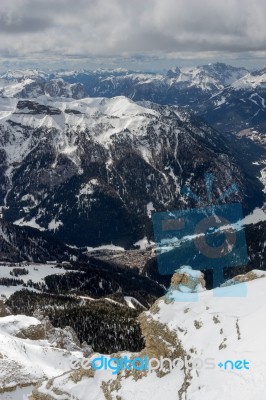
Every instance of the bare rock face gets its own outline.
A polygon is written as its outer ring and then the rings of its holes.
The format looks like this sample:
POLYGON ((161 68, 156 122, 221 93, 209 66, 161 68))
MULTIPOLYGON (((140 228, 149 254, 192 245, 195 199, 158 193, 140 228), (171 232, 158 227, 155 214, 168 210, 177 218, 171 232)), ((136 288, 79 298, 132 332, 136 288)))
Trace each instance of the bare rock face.
POLYGON ((45 330, 43 325, 41 324, 37 324, 39 325, 31 325, 26 328, 22 329, 18 332, 17 332, 15 336, 19 338, 25 339, 36 340, 43 340, 46 338, 45 335, 45 330))
POLYGON ((204 278, 204 274, 200 271, 194 270, 189 266, 182 266, 181 268, 177 269, 172 277, 170 287, 165 295, 164 299, 166 303, 170 303, 174 301, 175 297, 175 293, 179 292, 184 293, 194 293, 205 290, 206 283, 204 278))
POLYGON ((182 291, 182 286, 189 288, 192 292, 197 291, 198 285, 201 285, 202 288, 205 288, 206 283, 204 279, 204 275, 202 272, 198 271, 193 271, 191 267, 187 266, 184 266, 177 270, 176 271, 172 277, 171 282, 170 288, 173 290, 178 290, 182 291))
POLYGON ((46 336, 49 342, 53 345, 58 348, 65 349, 69 351, 80 351, 80 342, 73 328, 72 328, 68 326, 63 329, 53 327, 46 331, 46 336))
POLYGON ((252 270, 245 274, 242 274, 238 275, 227 281, 221 285, 222 287, 229 286, 250 281, 260 278, 264 277, 266 276, 266 272, 265 271, 257 270, 252 270))
POLYGON ((7 306, 6 306, 2 300, 0 300, 0 317, 3 317, 11 315, 11 312, 7 306))
POLYGON ((52 346, 60 349, 64 349, 70 351, 81 351, 88 356, 93 352, 92 348, 85 342, 81 345, 76 333, 73 328, 68 326, 62 329, 60 328, 55 328, 47 317, 43 318, 40 314, 39 317, 40 323, 36 325, 31 325, 18 331, 15 336, 23 339, 40 340, 48 340, 52 346))
POLYGON ((167 326, 152 318, 150 312, 156 314, 156 310, 158 306, 158 301, 162 301, 159 299, 152 307, 149 312, 143 312, 139 317, 140 324, 142 333, 145 339, 145 351, 146 355, 150 358, 156 358, 160 359, 161 356, 167 358, 173 359, 185 356, 185 353, 177 336, 175 332, 171 332, 167 326))
MULTIPOLYGON (((142 333, 145 338, 145 350, 148 356, 151 357, 160 358, 160 356, 167 357, 171 359, 185 356, 185 351, 184 351, 176 333, 172 331, 165 325, 153 318, 153 315, 156 315, 159 310, 159 305, 162 299, 158 299, 151 308, 149 312, 145 312, 140 315, 139 318, 142 333), (163 340, 158 340, 158 338, 163 338, 163 340)), ((185 292, 190 292, 191 293, 205 290, 205 284, 204 275, 202 272, 193 270, 190 266, 183 266, 175 272, 173 276, 172 276, 170 288, 164 298, 165 303, 172 302, 172 295, 174 291, 185 292)))

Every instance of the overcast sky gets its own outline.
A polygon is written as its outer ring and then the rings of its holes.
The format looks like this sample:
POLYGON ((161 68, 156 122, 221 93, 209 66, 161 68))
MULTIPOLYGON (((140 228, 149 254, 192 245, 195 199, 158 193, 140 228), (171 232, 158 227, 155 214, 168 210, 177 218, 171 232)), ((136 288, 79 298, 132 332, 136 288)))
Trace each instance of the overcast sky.
POLYGON ((160 69, 176 65, 180 66, 201 64, 206 62, 223 61, 236 65, 241 65, 255 68, 266 66, 266 0, 0 0, 0 70, 24 66, 37 66, 43 69, 56 68, 88 68, 107 67, 112 68, 123 67, 135 69, 160 69))

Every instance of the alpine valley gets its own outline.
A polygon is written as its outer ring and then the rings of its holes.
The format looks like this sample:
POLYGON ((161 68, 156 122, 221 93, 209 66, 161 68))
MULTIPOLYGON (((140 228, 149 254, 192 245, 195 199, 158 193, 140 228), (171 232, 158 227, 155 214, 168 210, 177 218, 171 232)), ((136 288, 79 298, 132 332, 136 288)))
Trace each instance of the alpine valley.
MULTIPOLYGON (((143 400, 152 395, 156 400, 164 396, 168 387, 167 400, 195 400, 233 399, 245 393, 245 400, 263 399, 261 389, 265 387, 262 342, 265 329, 260 329, 265 312, 266 226, 265 198, 266 188, 266 69, 255 71, 219 63, 189 68, 172 68, 164 73, 123 70, 63 71, 16 70, 3 72, 0 79, 0 400, 102 400, 143 400), (213 288, 212 272, 206 268, 194 272, 187 266, 177 270, 173 276, 159 274, 156 258, 157 251, 152 222, 152 213, 191 209, 211 204, 215 206, 241 202, 243 210, 242 229, 245 234, 248 256, 247 264, 224 270, 224 281, 220 288, 213 288), (93 371, 92 358, 108 353, 115 357, 166 357, 172 360, 178 357, 214 357, 217 362, 230 358, 248 358, 257 370, 244 379, 238 371, 205 371, 190 370, 149 373, 121 371, 114 377, 110 371, 93 371), (245 281, 249 301, 231 301, 215 297, 215 289, 225 297, 236 285, 242 288, 245 281), (82 357, 88 358, 89 368, 70 369, 73 357, 81 361, 82 357), (193 296, 181 302, 173 302, 180 293, 193 296), (206 185, 209 176, 213 178, 211 194, 206 185), (227 386, 227 373, 232 379, 227 386), (193 302, 195 293, 199 301, 193 302)), ((193 237, 184 243, 189 252, 193 237)), ((162 251, 172 251, 166 245, 162 251)), ((194 258, 192 252, 187 264, 194 258)))

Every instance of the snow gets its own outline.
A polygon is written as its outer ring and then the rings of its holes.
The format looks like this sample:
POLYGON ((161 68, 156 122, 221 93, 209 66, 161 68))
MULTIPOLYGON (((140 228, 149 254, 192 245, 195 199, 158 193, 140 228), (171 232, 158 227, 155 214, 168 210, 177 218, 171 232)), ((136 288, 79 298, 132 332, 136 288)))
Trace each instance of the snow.
POLYGON ((179 331, 178 335, 181 339, 183 346, 187 351, 192 347, 197 348, 197 356, 204 358, 214 358, 217 364, 222 361, 229 359, 245 359, 249 361, 252 371, 239 370, 225 371, 218 368, 211 370, 202 369, 197 377, 194 370, 192 383, 188 391, 188 398, 192 400, 213 400, 218 392, 220 400, 229 400, 241 397, 246 400, 263 399, 263 392, 266 386, 263 377, 266 372, 266 364, 264 360, 266 355, 265 340, 265 327, 263 320, 266 311, 265 294, 266 279, 262 278, 246 283, 247 293, 246 297, 227 297, 234 294, 231 287, 216 289, 216 293, 209 291, 198 293, 198 301, 194 303, 187 302, 183 303, 177 302, 167 305, 162 300, 159 305, 160 311, 153 318, 167 325, 171 331, 179 331), (194 324, 194 320, 201 321, 202 327, 196 331, 194 324), (239 325, 241 339, 238 339, 236 327, 237 320, 239 325), (219 349, 220 344, 226 338, 226 348, 219 349), (220 323, 214 324, 212 316, 218 316, 220 323), (198 391, 196 386, 201 386, 202 390, 198 391), (223 334, 218 333, 223 329, 223 334), (184 313, 184 309, 189 311, 184 313))
MULTIPOLYGON (((57 274, 62 275, 68 271, 63 268, 59 268, 52 264, 26 263, 21 265, 21 267, 29 271, 29 274, 25 275, 20 275, 17 277, 9 275, 13 268, 18 268, 20 264, 14 264, 14 266, 10 266, 7 264, 0 264, 0 276, 3 278, 13 278, 23 280, 25 284, 29 280, 35 283, 44 283, 44 278, 47 276, 57 274)), ((19 290, 26 289, 22 285, 12 286, 8 286, 0 285, 0 295, 4 295, 8 298, 12 294, 19 290)), ((37 290, 30 288, 27 289, 34 291, 38 291, 37 290)))
POLYGON ((16 390, 15 390, 11 392, 0 393, 0 400, 29 400, 29 396, 32 392, 33 387, 31 384, 30 386, 19 388, 21 387, 17 387, 16 390))
POLYGON ((244 225, 255 224, 266 220, 266 212, 259 208, 256 208, 253 212, 244 218, 242 222, 243 224, 244 225))
POLYGON ((37 319, 20 315, 1 318, 0 329, 0 351, 1 355, 0 364, 0 371, 1 387, 10 388, 20 384, 29 385, 43 378, 51 378, 70 370, 69 362, 69 358, 72 354, 81 357, 81 352, 71 352, 53 347, 47 340, 34 340, 17 338, 15 335, 21 327, 24 329, 34 325, 39 325, 40 323, 37 319))
POLYGON ((8 316, 0 318, 0 332, 6 334, 15 335, 20 331, 29 327, 30 326, 34 326, 41 325, 40 321, 39 321, 35 318, 22 315, 10 315, 12 316, 8 316))
POLYGON ((194 278, 200 278, 201 276, 201 272, 196 270, 194 270, 189 266, 184 266, 186 265, 182 266, 178 269, 178 272, 182 274, 183 273, 188 275, 194 278))
MULTIPOLYGON (((265 359, 266 355, 265 339, 266 327, 263 323, 266 310, 265 272, 256 270, 253 272, 260 278, 245 283, 245 297, 234 297, 234 291, 236 287, 242 288, 243 284, 205 291, 198 293, 198 301, 174 302, 168 305, 161 299, 158 303, 158 311, 154 313, 146 312, 148 317, 167 326, 172 333, 177 335, 186 354, 191 354, 192 360, 199 357, 204 363, 207 358, 214 360, 214 369, 199 368, 196 372, 195 368, 190 369, 191 377, 187 391, 186 398, 190 400, 233 400, 240 398, 247 400, 264 400, 266 367, 265 359), (245 360, 249 362, 250 370, 225 369, 217 367, 219 363, 228 360, 245 360), (195 326, 195 320, 200 324, 195 326)), ((108 370, 100 370, 95 372, 94 378, 83 377, 80 381, 74 382, 69 373, 63 373, 69 370, 71 354, 64 350, 52 349, 49 343, 44 340, 35 341, 20 339, 13 336, 20 329, 39 323, 35 318, 22 316, 3 317, 0 323, 0 351, 4 358, 0 362, 13 360, 24 368, 19 374, 20 382, 30 382, 42 378, 44 374, 48 377, 57 376, 51 385, 46 386, 47 380, 41 385, 40 392, 49 395, 55 395, 54 389, 60 390, 66 394, 64 398, 75 396, 80 400, 87 400, 89 395, 90 400, 104 400, 104 395, 102 389, 103 382, 113 381, 117 378, 108 370)), ((131 374, 126 377, 123 370, 120 383, 112 393, 112 398, 119 397, 124 400, 143 400, 150 397, 156 400, 161 400, 162 396, 170 400, 176 400, 176 396, 183 383, 184 377, 184 370, 174 369, 160 379, 153 371, 136 381, 131 374)), ((5 381, 9 380, 11 385, 13 377, 9 377, 3 369, 0 374, 5 381)), ((198 275, 200 271, 191 271, 189 267, 184 266, 184 271, 198 275)), ((132 307, 134 298, 125 296, 128 305, 132 307)), ((19 395, 17 391, 12 393, 12 400, 17 400, 19 395)), ((130 356, 130 353, 121 353, 120 357, 126 354, 130 356)), ((100 355, 94 354, 91 359, 100 355)))
POLYGON ((15 110, 16 109, 17 99, 3 98, 0 97, 0 121, 1 123, 1 119, 5 119, 9 117, 15 110))
MULTIPOLYGON (((247 225, 256 224, 263 221, 266 221, 266 213, 263 209, 259 208, 255 208, 252 213, 240 220, 231 225, 225 225, 220 227, 217 232, 226 230, 231 228, 237 231, 243 229, 243 226, 247 225)), ((203 234, 195 235, 187 235, 180 238, 175 237, 169 238, 162 238, 160 243, 156 243, 155 252, 159 254, 171 251, 175 248, 184 245, 187 241, 189 242, 202 235, 203 234)))
POLYGON ((133 297, 129 296, 124 296, 124 298, 128 306, 129 307, 133 309, 135 309, 136 308, 134 304, 134 303, 139 305, 141 308, 145 308, 144 307, 138 300, 133 297))
POLYGON ((145 235, 143 239, 141 239, 135 243, 134 244, 135 247, 139 247, 141 251, 142 250, 146 250, 146 248, 155 244, 153 241, 149 241, 145 235))
POLYGON ((22 70, 17 70, 7 71, 5 74, 1 75, 1 78, 4 79, 12 79, 10 80, 27 78, 43 77, 43 78, 47 76, 47 75, 45 72, 37 70, 38 69, 26 69, 22 70))
MULTIPOLYGON (((69 98, 53 98, 43 95, 34 100, 35 105, 47 106, 58 110, 59 114, 50 114, 46 112, 33 113, 26 107, 22 109, 16 109, 17 99, 6 99, 0 98, 0 124, 3 131, 7 133, 8 141, 3 144, 7 154, 7 158, 10 168, 8 174, 9 180, 12 175, 15 163, 19 163, 46 137, 47 133, 52 132, 53 145, 57 154, 67 155, 77 167, 81 168, 78 153, 77 139, 80 131, 84 131, 88 140, 92 140, 108 149, 116 138, 129 137, 133 140, 137 139, 139 150, 147 162, 152 158, 145 137, 147 128, 155 118, 159 118, 160 113, 152 109, 150 105, 140 105, 123 96, 112 98, 87 98, 76 100, 69 98), (41 128, 45 128, 41 134, 36 137, 34 130, 41 128)), ((55 161, 53 167, 57 166, 55 161)))
POLYGON ((23 81, 18 83, 12 84, 14 85, 5 86, 2 90, 2 95, 6 97, 14 97, 22 91, 25 87, 26 86, 31 84, 35 82, 33 79, 26 79, 23 81))
POLYGON ((33 228, 35 228, 41 231, 43 231, 46 229, 42 227, 36 222, 36 220, 34 216, 30 221, 25 221, 24 218, 22 218, 16 221, 14 221, 14 224, 20 226, 29 226, 33 228))
POLYGON ((125 251, 125 249, 123 247, 114 245, 113 244, 109 244, 107 245, 103 245, 96 247, 87 247, 87 252, 99 251, 104 250, 118 251, 121 252, 125 251))
POLYGON ((58 229, 59 227, 63 225, 62 221, 58 220, 57 222, 54 217, 53 221, 52 219, 48 225, 48 230, 52 230, 54 231, 58 229))
POLYGON ((150 219, 151 217, 152 211, 155 211, 155 209, 152 202, 149 202, 146 206, 147 211, 147 215, 148 215, 150 219))
POLYGON ((266 88, 266 73, 261 73, 263 74, 257 73, 259 74, 248 74, 233 83, 232 82, 232 87, 237 90, 248 89, 255 89, 258 87, 266 88))
POLYGON ((220 106, 226 102, 226 99, 223 95, 220 99, 215 101, 215 104, 217 107, 220 106))
POLYGON ((259 178, 263 185, 264 186, 263 191, 265 194, 266 192, 266 168, 264 168, 266 167, 262 168, 260 172, 260 176, 259 178))
POLYGON ((90 181, 81 187, 81 191, 80 189, 78 196, 77 194, 78 199, 81 195, 92 195, 94 192, 94 188, 99 185, 99 181, 96 179, 91 179, 90 181))
POLYGON ((209 90, 214 86, 218 88, 216 89, 221 89, 223 86, 214 78, 207 73, 203 71, 201 67, 192 68, 188 67, 184 67, 186 68, 181 68, 181 72, 177 77, 171 78, 170 83, 175 84, 185 83, 190 87, 197 87, 202 89, 203 90, 209 90))
MULTIPOLYGON (((213 360, 215 366, 211 369, 203 368, 190 368, 191 378, 186 392, 179 399, 196 400, 233 400, 237 399, 254 400, 264 400, 266 387, 265 377, 266 371, 266 351, 265 342, 266 326, 263 322, 266 310, 266 278, 262 272, 257 270, 253 272, 262 277, 245 283, 245 297, 234 297, 234 291, 236 287, 242 288, 242 284, 198 293, 198 301, 174 302, 170 304, 166 304, 163 299, 159 300, 156 313, 146 312, 147 317, 166 326, 177 337, 187 355, 191 355, 189 362, 199 358, 204 362, 208 359, 213 360), (244 369, 225 369, 218 366, 219 362, 223 363, 227 360, 246 360, 249 364, 250 370, 244 369)), ((85 378, 75 384, 68 373, 55 379, 52 386, 46 385, 47 380, 41 385, 40 393, 54 395, 57 389, 66 393, 76 396, 80 400, 87 400, 89 392, 91 400, 100 400, 104 398, 101 388, 103 383, 116 384, 116 388, 112 391, 110 398, 120 398, 124 400, 143 400, 149 398, 160 400, 165 397, 169 400, 176 400, 184 380, 184 370, 174 369, 161 378, 151 371, 139 379, 134 379, 132 375, 121 372, 119 385, 115 381, 117 377, 111 374, 111 370, 100 370, 95 372, 94 378, 85 378)), ((127 297, 126 301, 131 302, 133 298, 127 297)), ((169 344, 169 349, 175 350, 173 346, 169 344)), ((118 357, 123 357, 123 351, 118 357)), ((94 354, 91 359, 99 355, 94 354)), ((168 346, 166 340, 164 344, 168 346)))

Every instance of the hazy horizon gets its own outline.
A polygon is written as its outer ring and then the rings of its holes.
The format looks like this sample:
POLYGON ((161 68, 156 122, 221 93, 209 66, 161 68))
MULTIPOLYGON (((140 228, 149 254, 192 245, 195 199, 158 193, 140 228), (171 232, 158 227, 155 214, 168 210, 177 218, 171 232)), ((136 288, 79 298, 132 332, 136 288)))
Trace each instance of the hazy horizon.
POLYGON ((177 67, 181 69, 186 68, 194 68, 212 64, 221 63, 235 67, 241 68, 245 68, 251 72, 253 71, 260 70, 266 67, 266 63, 261 63, 249 65, 241 63, 227 62, 219 60, 211 62, 191 62, 189 63, 179 62, 159 67, 159 65, 156 67, 148 67, 143 66, 142 68, 132 65, 127 66, 123 65, 102 64, 96 65, 98 64, 68 64, 64 67, 56 64, 54 66, 50 65, 46 67, 44 66, 32 63, 18 63, 7 65, 1 65, 0 61, 0 73, 3 74, 9 71, 11 72, 14 71, 37 70, 41 72, 48 73, 56 72, 63 71, 61 72, 76 71, 89 71, 104 70, 108 71, 117 70, 125 70, 134 72, 155 73, 164 74, 170 69, 177 67))

